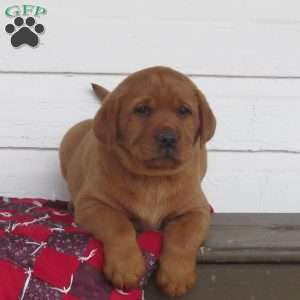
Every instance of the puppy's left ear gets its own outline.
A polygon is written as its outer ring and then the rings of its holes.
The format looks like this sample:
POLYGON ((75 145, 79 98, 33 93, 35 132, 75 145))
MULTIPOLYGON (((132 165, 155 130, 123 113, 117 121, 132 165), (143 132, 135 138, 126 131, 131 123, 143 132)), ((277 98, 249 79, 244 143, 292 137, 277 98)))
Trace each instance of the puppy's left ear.
POLYGON ((91 83, 93 89, 95 93, 101 102, 103 102, 105 98, 109 93, 109 91, 103 87, 94 83, 91 83))
POLYGON ((94 119, 94 123, 93 127, 94 133, 98 140, 103 144, 111 148, 117 141, 118 135, 118 118, 120 109, 119 102, 118 98, 114 97, 112 92, 104 102, 101 107, 96 114, 94 119))
POLYGON ((216 120, 214 115, 203 93, 199 90, 197 90, 198 99, 199 103, 199 110, 200 126, 199 130, 200 138, 200 145, 201 147, 212 138, 215 132, 216 126, 216 120))

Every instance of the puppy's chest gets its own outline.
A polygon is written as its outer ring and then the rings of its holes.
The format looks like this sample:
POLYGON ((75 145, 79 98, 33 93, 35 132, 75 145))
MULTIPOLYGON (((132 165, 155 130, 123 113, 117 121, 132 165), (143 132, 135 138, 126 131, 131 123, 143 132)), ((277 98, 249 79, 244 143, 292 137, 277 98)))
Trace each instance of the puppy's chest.
POLYGON ((137 193, 135 198, 133 202, 132 201, 133 206, 131 211, 132 215, 132 219, 135 226, 137 230, 158 230, 162 225, 165 219, 170 213, 172 210, 172 202, 174 206, 174 202, 172 200, 172 196, 173 192, 172 187, 165 183, 161 182, 156 184, 145 184, 141 190, 137 193))

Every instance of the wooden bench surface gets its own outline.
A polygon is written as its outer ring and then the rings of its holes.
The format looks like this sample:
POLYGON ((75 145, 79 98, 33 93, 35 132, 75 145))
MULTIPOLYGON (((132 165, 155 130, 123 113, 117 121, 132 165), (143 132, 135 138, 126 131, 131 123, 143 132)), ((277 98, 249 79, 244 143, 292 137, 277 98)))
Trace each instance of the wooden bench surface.
POLYGON ((207 262, 211 263, 224 262, 253 262, 300 262, 300 214, 214 214, 208 239, 200 250, 198 258, 199 262, 207 262))
MULTIPOLYGON (((207 300, 284 300, 300 300, 300 214, 214 214, 208 238, 199 251, 198 259, 199 279, 194 289, 185 296, 177 299, 192 300, 200 299, 207 300)), ((162 294, 156 287, 153 278, 146 289, 145 300, 163 300, 172 299, 162 294)))

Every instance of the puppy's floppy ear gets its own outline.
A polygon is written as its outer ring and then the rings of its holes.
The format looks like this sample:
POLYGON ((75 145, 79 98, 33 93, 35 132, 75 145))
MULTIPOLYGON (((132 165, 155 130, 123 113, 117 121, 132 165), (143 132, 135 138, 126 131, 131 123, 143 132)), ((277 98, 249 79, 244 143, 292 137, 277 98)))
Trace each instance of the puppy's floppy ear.
POLYGON ((103 102, 101 107, 96 114, 94 120, 94 124, 93 128, 95 135, 101 143, 105 144, 106 146, 111 147, 116 141, 118 137, 118 123, 119 109, 120 111, 119 104, 119 100, 111 95, 103 102))
POLYGON ((212 138, 215 132, 216 126, 216 120, 214 115, 203 93, 199 90, 197 90, 198 99, 199 103, 199 110, 200 126, 199 130, 200 138, 200 145, 201 147, 212 138))
POLYGON ((109 93, 109 91, 103 87, 94 83, 91 83, 93 89, 95 93, 100 100, 102 103, 104 99, 109 93))

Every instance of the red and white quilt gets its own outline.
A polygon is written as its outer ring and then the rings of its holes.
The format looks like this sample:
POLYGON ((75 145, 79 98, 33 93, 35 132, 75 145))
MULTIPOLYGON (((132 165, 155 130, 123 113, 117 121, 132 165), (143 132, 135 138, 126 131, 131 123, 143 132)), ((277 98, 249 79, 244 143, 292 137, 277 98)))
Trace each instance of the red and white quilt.
POLYGON ((42 199, 14 198, 0 197, 0 300, 124 300, 141 300, 143 296, 143 287, 154 268, 160 252, 161 242, 161 234, 157 232, 145 232, 138 236, 138 242, 144 254, 147 272, 140 282, 140 288, 130 291, 121 291, 113 288, 109 282, 104 278, 101 269, 104 261, 102 244, 76 226, 72 216, 66 209, 66 202, 58 201, 50 201, 42 199))

